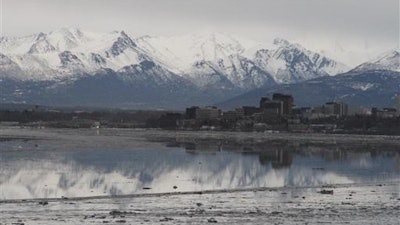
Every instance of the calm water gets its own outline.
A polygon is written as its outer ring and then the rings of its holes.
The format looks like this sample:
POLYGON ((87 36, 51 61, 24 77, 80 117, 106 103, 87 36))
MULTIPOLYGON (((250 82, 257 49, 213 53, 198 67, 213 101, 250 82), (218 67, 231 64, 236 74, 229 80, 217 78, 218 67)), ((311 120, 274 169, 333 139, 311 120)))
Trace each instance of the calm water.
MULTIPOLYGON (((182 191, 199 191, 204 190, 296 186, 296 187, 354 183, 400 182, 400 151, 393 146, 361 144, 360 145, 332 144, 285 141, 274 141, 262 142, 226 140, 195 140, 175 138, 168 138, 161 140, 141 140, 139 145, 136 140, 126 141, 127 145, 109 143, 116 138, 107 139, 104 144, 82 144, 71 145, 76 137, 68 139, 36 140, 22 139, 0 140, 1 161, 0 180, 0 199, 75 197, 107 195, 119 195, 141 193, 152 193, 182 191)), ((80 135, 81 140, 85 140, 85 136, 80 135)), ((116 142, 125 142, 117 139, 116 142)))

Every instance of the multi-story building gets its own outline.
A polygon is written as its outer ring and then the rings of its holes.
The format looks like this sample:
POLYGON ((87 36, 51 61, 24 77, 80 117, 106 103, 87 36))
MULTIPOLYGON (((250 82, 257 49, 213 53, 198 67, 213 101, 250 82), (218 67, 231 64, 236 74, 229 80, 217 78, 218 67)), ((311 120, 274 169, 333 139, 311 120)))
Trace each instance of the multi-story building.
POLYGON ((227 111, 222 113, 222 119, 229 121, 234 121, 240 119, 244 117, 244 110, 242 108, 238 108, 232 111, 227 111))
POLYGON ((242 109, 245 117, 246 116, 253 116, 255 114, 260 112, 260 108, 252 106, 243 106, 242 109))
POLYGON ((293 97, 291 95, 287 95, 279 93, 274 93, 273 96, 272 100, 275 101, 281 101, 283 105, 282 108, 282 115, 291 115, 292 113, 292 109, 294 101, 293 97))
POLYGON ((187 108, 186 111, 186 119, 206 120, 213 120, 219 118, 221 114, 221 110, 215 107, 202 107, 192 106, 194 107, 187 108))
POLYGON ((323 108, 324 110, 324 114, 327 116, 333 116, 342 117, 347 115, 348 113, 348 105, 344 103, 334 102, 326 102, 323 108))
POLYGON ((283 115, 284 109, 284 104, 282 101, 278 101, 270 100, 270 99, 266 97, 262 97, 260 101, 260 111, 265 114, 282 115, 283 115))
POLYGON ((371 112, 373 116, 377 117, 378 118, 394 118, 396 117, 398 112, 397 111, 395 108, 386 108, 380 109, 376 108, 372 108, 371 112))

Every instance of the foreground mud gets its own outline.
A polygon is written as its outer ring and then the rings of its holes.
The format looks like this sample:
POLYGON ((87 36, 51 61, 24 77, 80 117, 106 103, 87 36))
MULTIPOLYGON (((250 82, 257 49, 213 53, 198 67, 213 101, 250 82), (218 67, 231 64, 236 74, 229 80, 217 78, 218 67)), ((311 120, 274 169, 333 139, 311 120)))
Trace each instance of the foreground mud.
POLYGON ((219 191, 161 194, 139 195, 112 197, 99 197, 68 199, 27 200, 9 200, 0 202, 1 224, 111 224, 207 224, 211 223, 226 224, 378 224, 399 224, 400 200, 400 183, 387 183, 385 184, 349 185, 313 188, 290 188, 219 191))

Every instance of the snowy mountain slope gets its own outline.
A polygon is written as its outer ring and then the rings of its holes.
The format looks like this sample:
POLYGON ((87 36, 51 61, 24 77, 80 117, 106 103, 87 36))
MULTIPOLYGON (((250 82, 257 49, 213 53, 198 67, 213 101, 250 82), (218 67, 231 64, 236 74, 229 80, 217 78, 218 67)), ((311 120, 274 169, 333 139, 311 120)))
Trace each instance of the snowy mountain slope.
POLYGON ((88 32, 83 32, 78 29, 68 29, 64 28, 57 31, 51 32, 47 34, 41 33, 32 36, 20 38, 2 38, 0 43, 2 52, 20 68, 26 75, 25 79, 36 80, 47 80, 69 78, 75 78, 83 74, 89 75, 103 68, 110 68, 116 71, 128 65, 137 63, 148 58, 136 48, 136 45, 130 37, 124 32, 113 32, 101 35, 88 32))
POLYGON ((235 86, 249 89, 263 86, 264 82, 271 82, 270 76, 272 75, 273 81, 278 83, 293 83, 321 76, 329 75, 333 75, 347 71, 349 68, 342 64, 327 58, 321 55, 307 50, 296 44, 292 44, 285 40, 277 38, 273 44, 267 43, 264 45, 254 42, 236 38, 226 34, 214 33, 202 35, 190 35, 166 38, 164 37, 150 37, 148 36, 137 39, 138 46, 168 67, 172 71, 182 76, 188 77, 196 83, 205 86, 210 86, 219 83, 215 81, 227 80, 235 86), (245 61, 256 67, 258 72, 253 79, 247 79, 251 83, 245 84, 246 80, 241 78, 252 76, 240 63, 245 61), (271 49, 258 49, 262 46, 267 46, 271 49))
POLYGON ((62 79, 67 77, 75 80, 84 74, 88 75, 93 74, 100 69, 107 68, 117 71, 127 66, 145 61, 151 61, 171 72, 188 79, 203 88, 214 87, 248 89, 264 86, 267 82, 271 85, 275 83, 293 83, 329 74, 333 75, 345 70, 343 65, 307 50, 298 45, 292 44, 282 39, 266 46, 273 46, 277 48, 267 50, 263 49, 252 55, 247 53, 261 44, 252 41, 220 33, 193 34, 171 37, 152 37, 146 36, 134 39, 122 31, 116 31, 104 34, 98 34, 84 31, 74 28, 62 28, 56 31, 17 38, 10 38, 2 37, 0 41, 1 51, 24 72, 25 79, 40 80, 62 79))
POLYGON ((295 83, 314 78, 323 76, 334 75, 348 71, 348 68, 342 64, 334 61, 319 54, 310 51, 297 44, 293 44, 283 39, 274 39, 275 49, 260 49, 255 54, 254 60, 258 66, 274 76, 275 81, 278 83, 295 83))
POLYGON ((331 76, 321 77, 294 84, 283 84, 272 87, 259 88, 233 98, 218 104, 218 106, 227 109, 238 107, 245 105, 251 105, 258 106, 260 97, 268 96, 272 96, 272 94, 277 92, 291 94, 294 96, 295 104, 300 107, 309 106, 318 106, 330 101, 338 101, 347 103, 354 106, 375 107, 393 107, 396 105, 395 98, 399 94, 400 80, 400 72, 385 70, 371 70, 367 71, 353 71, 335 76, 331 76))
POLYGON ((0 79, 0 84, 1 96, 0 103, 18 103, 39 104, 51 106, 74 106, 78 105, 87 106, 110 107, 118 107, 136 109, 154 109, 163 108, 174 109, 183 108, 194 103, 199 104, 211 104, 213 99, 220 99, 206 93, 202 93, 196 86, 179 76, 169 73, 158 66, 149 61, 144 61, 139 64, 132 65, 124 68, 117 73, 110 69, 103 69, 90 76, 83 76, 79 79, 73 80, 69 79, 57 80, 34 81, 30 80, 22 81, 13 79, 5 78, 0 79), (161 72, 166 74, 162 77, 158 76, 161 72))
POLYGON ((400 73, 399 69, 400 55, 398 49, 384 54, 373 60, 368 61, 348 72, 334 76, 323 76, 297 83, 287 84, 279 84, 273 87, 266 87, 258 88, 218 104, 221 108, 234 108, 243 105, 252 105, 257 106, 260 98, 264 96, 269 96, 276 92, 292 94, 295 99, 295 104, 299 106, 317 106, 329 101, 341 101, 352 105, 356 105, 368 107, 394 107, 396 104, 395 98, 400 94, 400 73))
POLYGON ((400 54, 399 50, 395 50, 395 51, 388 52, 381 55, 377 58, 364 63, 360 65, 353 69, 353 71, 358 71, 379 70, 388 70, 400 72, 400 54))
POLYGON ((15 77, 21 79, 25 76, 23 72, 18 65, 5 55, 1 53, 0 54, 0 71, 1 69, 2 73, 0 73, 0 78, 2 78, 6 73, 8 74, 12 74, 14 78, 15 77))
POLYGON ((186 76, 194 83, 201 87, 208 87, 224 89, 235 88, 239 88, 245 90, 247 90, 266 85, 269 86, 276 84, 272 76, 253 63, 255 62, 237 54, 221 58, 217 62, 211 61, 199 61, 194 64, 186 76))
MULTIPOLYGON (((271 89, 281 84, 299 85, 306 84, 304 81, 320 79, 324 85, 335 79, 333 75, 348 71, 348 67, 322 55, 308 50, 300 45, 279 38, 269 43, 258 43, 226 34, 216 33, 194 34, 170 37, 131 37, 123 31, 117 31, 101 34, 84 31, 74 28, 63 28, 52 32, 42 33, 18 38, 0 37, 0 84, 2 102, 17 102, 63 104, 104 104, 108 106, 136 104, 141 105, 146 104, 146 98, 155 106, 163 104, 174 106, 209 104, 222 101, 258 88, 271 89)), ((374 69, 398 71, 399 52, 395 51, 358 67, 354 71, 358 73, 374 69)), ((376 85, 372 82, 366 84, 357 81, 350 84, 348 95, 352 91, 359 93, 375 89, 376 85)), ((315 88, 305 85, 304 87, 315 88)))
POLYGON ((41 32, 40 33, 23 37, 4 37, 0 38, 1 51, 5 54, 14 54, 20 55, 28 53, 33 54, 37 54, 56 51, 59 52, 63 51, 70 50, 76 47, 81 46, 98 38, 103 35, 84 31, 76 28, 62 28, 57 30, 50 32, 46 34, 41 32))
MULTIPOLYGON (((142 37, 137 39, 138 46, 154 59, 160 62, 170 70, 179 75, 188 79, 200 87, 205 88, 213 88, 230 89, 234 88, 245 89, 249 89, 274 82, 270 75, 256 66, 251 60, 244 57, 242 55, 246 49, 242 43, 230 35, 218 33, 209 33, 205 34, 195 34, 172 37, 142 37)), ((251 41, 241 40, 248 46, 252 45, 251 41)))
POLYGON ((141 48, 149 54, 159 59, 175 73, 184 73, 189 71, 196 62, 205 61, 217 61, 222 58, 224 58, 234 54, 239 54, 245 51, 244 46, 235 39, 227 34, 215 33, 208 33, 204 34, 194 34, 169 37, 153 37, 147 36, 139 38, 136 40, 140 48, 141 48))

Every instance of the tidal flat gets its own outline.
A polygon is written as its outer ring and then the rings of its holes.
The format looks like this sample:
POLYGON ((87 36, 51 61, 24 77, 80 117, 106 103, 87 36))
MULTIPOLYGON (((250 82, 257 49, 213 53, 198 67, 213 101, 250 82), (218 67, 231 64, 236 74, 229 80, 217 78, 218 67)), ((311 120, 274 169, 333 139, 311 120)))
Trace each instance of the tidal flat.
POLYGON ((217 223, 226 224, 398 224, 398 212, 400 208, 400 136, 388 136, 274 133, 187 131, 173 131, 142 129, 39 129, 12 127, 0 127, 0 198, 1 224, 195 224, 217 223))

